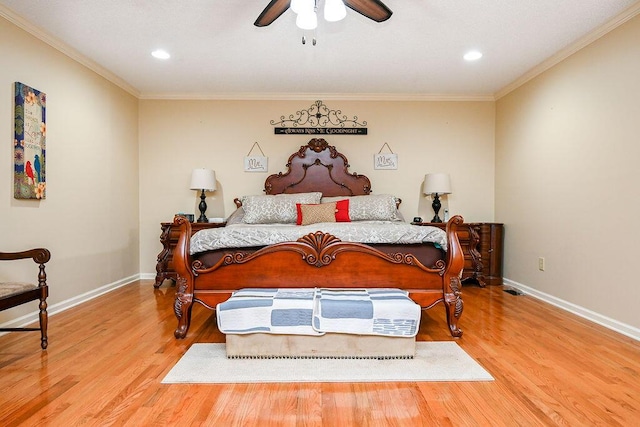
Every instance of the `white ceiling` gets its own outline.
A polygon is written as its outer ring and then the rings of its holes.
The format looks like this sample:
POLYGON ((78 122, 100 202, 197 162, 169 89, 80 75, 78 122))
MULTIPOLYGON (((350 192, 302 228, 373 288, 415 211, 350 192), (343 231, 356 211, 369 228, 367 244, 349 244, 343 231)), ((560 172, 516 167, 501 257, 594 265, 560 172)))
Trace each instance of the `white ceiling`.
MULTIPOLYGON (((270 0, 0 0, 0 14, 95 69, 136 95, 144 98, 207 97, 281 97, 309 94, 319 95, 420 97, 425 96, 492 97, 550 58, 606 25, 610 27, 640 9, 636 0, 382 0, 394 13, 387 22, 376 23, 350 10, 343 21, 331 23, 319 19, 316 46, 301 43, 302 31, 295 26, 295 15, 289 10, 268 27, 258 28, 252 24, 270 0), (485 55, 478 62, 468 63, 461 58, 470 49, 480 50, 485 55), (172 55, 171 60, 163 61, 151 57, 150 51, 162 47, 172 55)), ((313 32, 307 32, 307 39, 313 38, 313 32)))

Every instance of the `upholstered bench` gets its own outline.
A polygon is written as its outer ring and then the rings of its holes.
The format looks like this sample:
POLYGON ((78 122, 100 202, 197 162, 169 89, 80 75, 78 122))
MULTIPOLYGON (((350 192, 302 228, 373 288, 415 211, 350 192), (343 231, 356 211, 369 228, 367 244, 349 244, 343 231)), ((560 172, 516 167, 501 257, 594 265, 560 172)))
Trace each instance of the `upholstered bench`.
POLYGON ((38 281, 37 284, 21 282, 4 282, 0 281, 0 311, 15 307, 31 301, 39 301, 39 327, 22 328, 16 327, 6 328, 0 328, 1 332, 22 331, 41 331, 41 345, 42 349, 46 349, 48 345, 47 330, 48 319, 46 298, 48 297, 48 287, 46 281, 45 265, 50 259, 50 253, 47 249, 41 248, 19 252, 0 252, 0 261, 11 261, 31 258, 38 265, 39 269, 37 277, 38 281))
POLYGON ((398 289, 242 289, 234 293, 230 299, 216 306, 218 327, 226 336, 226 355, 231 358, 306 357, 331 358, 412 358, 415 354, 415 338, 418 331, 421 311, 420 306, 412 301, 405 292, 398 289))

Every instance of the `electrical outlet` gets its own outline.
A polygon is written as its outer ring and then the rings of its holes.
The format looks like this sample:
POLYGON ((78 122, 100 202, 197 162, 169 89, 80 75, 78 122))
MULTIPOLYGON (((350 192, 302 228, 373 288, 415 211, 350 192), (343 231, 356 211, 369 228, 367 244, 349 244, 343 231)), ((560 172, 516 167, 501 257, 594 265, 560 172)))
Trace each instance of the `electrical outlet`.
POLYGON ((538 267, 540 271, 545 271, 545 258, 543 257, 539 257, 538 260, 538 267))

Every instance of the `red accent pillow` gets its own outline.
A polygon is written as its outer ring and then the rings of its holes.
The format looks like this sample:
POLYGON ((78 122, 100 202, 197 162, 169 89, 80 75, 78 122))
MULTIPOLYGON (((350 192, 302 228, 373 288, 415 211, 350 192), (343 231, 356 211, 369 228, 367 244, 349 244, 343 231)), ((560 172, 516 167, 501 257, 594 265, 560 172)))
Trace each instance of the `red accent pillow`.
POLYGON ((349 199, 344 199, 346 200, 341 200, 336 202, 336 213, 335 217, 337 222, 351 222, 349 214, 349 199))
POLYGON ((296 203, 296 208, 297 214, 296 225, 301 225, 302 219, 301 203, 296 203))

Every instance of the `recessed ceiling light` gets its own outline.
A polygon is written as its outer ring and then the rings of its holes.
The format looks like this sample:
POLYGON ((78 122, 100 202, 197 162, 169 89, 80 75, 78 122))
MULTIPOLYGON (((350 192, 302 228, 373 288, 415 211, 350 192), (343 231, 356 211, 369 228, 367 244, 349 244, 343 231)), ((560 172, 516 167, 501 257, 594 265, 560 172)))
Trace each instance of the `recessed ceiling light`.
POLYGON ((469 51, 464 55, 464 59, 468 61, 474 61, 479 59, 483 56, 481 52, 477 51, 469 51))
POLYGON ((170 54, 163 50, 159 49, 152 52, 152 56, 158 59, 168 59, 170 58, 170 54))

